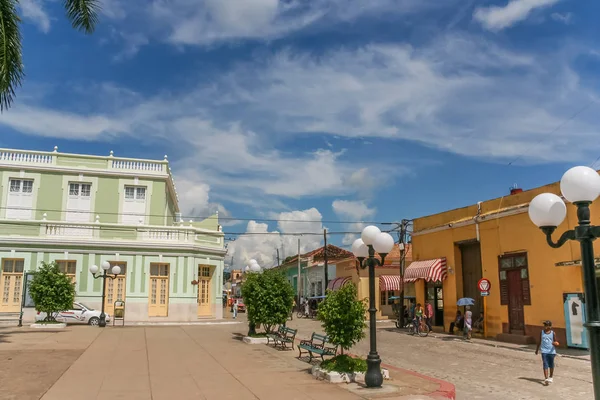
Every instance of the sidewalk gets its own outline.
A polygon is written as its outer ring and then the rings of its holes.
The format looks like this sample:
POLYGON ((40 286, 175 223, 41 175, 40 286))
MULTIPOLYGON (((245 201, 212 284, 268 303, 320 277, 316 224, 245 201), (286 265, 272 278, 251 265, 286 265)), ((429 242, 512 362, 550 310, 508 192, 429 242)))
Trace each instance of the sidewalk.
MULTIPOLYGON (((315 399, 355 399, 376 398, 399 399, 435 399, 454 398, 454 389, 453 385, 414 373, 390 367, 392 380, 384 382, 392 386, 393 393, 389 394, 363 389, 348 390, 348 385, 336 385, 316 380, 309 372, 311 365, 296 359, 297 351, 279 351, 265 345, 248 345, 239 340, 245 325, 210 325, 204 326, 106 328, 95 338, 87 349, 43 396, 42 400, 55 400, 67 398, 71 400, 108 399, 146 400, 229 399, 241 400, 250 399, 304 400, 315 399)), ((55 339, 60 342, 60 333, 55 339)))

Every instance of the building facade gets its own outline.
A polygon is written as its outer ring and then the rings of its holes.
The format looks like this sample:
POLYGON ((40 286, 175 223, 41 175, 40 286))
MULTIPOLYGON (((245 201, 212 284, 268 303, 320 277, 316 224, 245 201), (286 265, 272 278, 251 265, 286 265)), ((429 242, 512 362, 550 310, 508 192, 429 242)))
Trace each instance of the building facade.
POLYGON ((28 273, 35 270, 42 262, 55 262, 74 281, 77 300, 97 309, 101 307, 102 284, 106 285, 105 309, 111 315, 115 300, 125 300, 125 318, 129 321, 193 321, 199 318, 222 318, 222 286, 224 247, 223 234, 216 215, 199 222, 182 222, 175 186, 167 158, 159 161, 122 158, 113 156, 92 156, 60 153, 56 149, 52 152, 44 152, 0 149, 0 260, 2 265, 0 279, 3 295, 0 301, 0 314, 19 313, 24 302, 24 320, 33 319, 34 311, 25 292, 28 273), (105 261, 121 267, 121 275, 114 280, 95 279, 88 270, 91 265, 100 265, 105 261))
MULTIPOLYGON (((528 203, 538 194, 548 192, 560 195, 559 183, 555 183, 528 191, 513 190, 510 195, 438 214, 414 219, 413 256, 416 261, 405 271, 415 283, 417 301, 423 302, 431 290, 440 294, 444 300, 441 325, 448 327, 455 317, 457 300, 463 296, 475 299, 473 310, 475 319, 481 311, 484 315, 487 336, 517 343, 530 343, 539 337, 544 320, 551 320, 561 345, 587 348, 587 337, 583 325, 585 318, 582 271, 579 244, 573 241, 558 249, 551 249, 546 242, 545 236, 528 218, 528 203), (484 310, 484 301, 478 289, 478 283, 481 278, 489 279, 491 286, 484 310)), ((555 235, 577 226, 576 207, 569 204, 567 217, 555 235)), ((598 202, 591 205, 592 223, 600 224, 600 206, 598 202)), ((595 241, 595 251, 600 250, 600 243, 595 241)))

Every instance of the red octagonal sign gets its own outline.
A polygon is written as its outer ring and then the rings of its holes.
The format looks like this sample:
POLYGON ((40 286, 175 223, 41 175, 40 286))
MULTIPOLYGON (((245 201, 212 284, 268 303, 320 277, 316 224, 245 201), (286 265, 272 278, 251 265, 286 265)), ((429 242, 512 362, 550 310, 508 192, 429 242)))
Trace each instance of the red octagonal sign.
POLYGON ((480 291, 481 292, 489 292, 490 288, 491 288, 491 284, 489 280, 485 278, 483 278, 479 280, 478 284, 478 288, 480 291))

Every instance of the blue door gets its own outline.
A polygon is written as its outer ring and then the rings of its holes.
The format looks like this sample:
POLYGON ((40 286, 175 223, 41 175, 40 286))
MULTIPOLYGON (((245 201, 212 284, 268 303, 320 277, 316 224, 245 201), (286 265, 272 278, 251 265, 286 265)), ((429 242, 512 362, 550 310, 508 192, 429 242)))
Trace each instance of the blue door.
POLYGON ((585 308, 585 302, 583 293, 563 293, 564 305, 564 310, 566 326, 567 345, 570 347, 588 349, 588 334, 584 325, 586 321, 585 308))

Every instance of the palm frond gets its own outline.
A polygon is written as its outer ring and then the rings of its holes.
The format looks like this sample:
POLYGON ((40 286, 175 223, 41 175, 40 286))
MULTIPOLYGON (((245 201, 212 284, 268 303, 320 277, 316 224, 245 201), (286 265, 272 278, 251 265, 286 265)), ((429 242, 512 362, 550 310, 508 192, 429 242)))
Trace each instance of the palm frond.
POLYGON ((92 34, 98 21, 98 13, 100 10, 100 5, 99 0, 63 0, 67 15, 72 24, 73 28, 84 31, 87 34, 92 34))
POLYGON ((9 108, 14 99, 16 87, 20 87, 24 76, 24 67, 22 61, 22 46, 20 30, 19 29, 20 19, 17 13, 17 0, 0 0, 0 112, 9 108))

